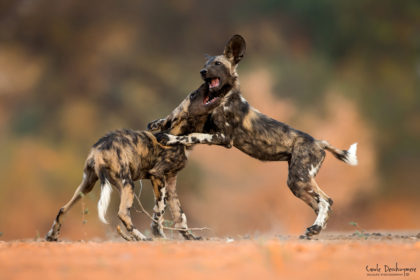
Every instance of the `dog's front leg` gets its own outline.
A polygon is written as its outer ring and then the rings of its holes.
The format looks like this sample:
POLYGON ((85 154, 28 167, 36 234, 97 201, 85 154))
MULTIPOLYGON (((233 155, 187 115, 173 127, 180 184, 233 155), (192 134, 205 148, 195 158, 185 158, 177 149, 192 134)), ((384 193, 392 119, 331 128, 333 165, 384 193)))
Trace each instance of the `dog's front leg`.
POLYGON ((222 133, 218 132, 213 134, 201 133, 193 133, 183 136, 177 136, 169 134, 166 134, 158 140, 161 144, 168 145, 182 144, 187 146, 197 144, 221 145, 222 146, 231 147, 231 139, 227 137, 222 133))
POLYGON ((232 126, 227 120, 226 112, 225 112, 223 107, 219 107, 221 108, 216 109, 212 115, 211 114, 210 123, 211 123, 209 130, 203 132, 211 132, 217 135, 223 135, 224 139, 224 141, 222 145, 228 148, 231 148, 233 143, 233 131, 232 126))
POLYGON ((147 130, 150 131, 161 131, 167 121, 167 118, 163 118, 165 119, 158 119, 151 122, 147 124, 147 130))
POLYGON ((187 240, 201 240, 202 238, 194 235, 188 230, 187 219, 186 215, 181 208, 181 204, 176 191, 176 175, 169 175, 167 178, 166 183, 168 194, 167 192, 168 200, 168 205, 171 211, 175 228, 177 228, 182 236, 187 240))

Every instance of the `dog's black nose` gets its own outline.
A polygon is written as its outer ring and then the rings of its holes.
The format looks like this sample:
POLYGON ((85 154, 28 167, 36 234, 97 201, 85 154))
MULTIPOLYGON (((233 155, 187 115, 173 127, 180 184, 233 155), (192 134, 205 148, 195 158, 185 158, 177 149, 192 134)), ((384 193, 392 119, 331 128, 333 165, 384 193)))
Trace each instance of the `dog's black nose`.
POLYGON ((203 76, 207 74, 208 73, 207 69, 202 69, 200 72, 201 75, 203 76))

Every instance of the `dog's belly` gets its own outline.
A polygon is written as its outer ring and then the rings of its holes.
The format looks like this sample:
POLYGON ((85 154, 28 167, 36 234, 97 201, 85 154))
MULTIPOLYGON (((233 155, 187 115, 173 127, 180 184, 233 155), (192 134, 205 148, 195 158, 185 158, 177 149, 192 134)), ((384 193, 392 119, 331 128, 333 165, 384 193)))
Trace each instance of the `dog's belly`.
POLYGON ((233 131, 233 145, 240 150, 254 158, 264 161, 286 161, 290 160, 293 150, 294 143, 298 139, 313 142, 314 140, 311 136, 307 134, 292 128, 288 125, 268 117, 256 111, 250 111, 250 112, 241 123, 241 125, 235 127, 233 131))
POLYGON ((285 146, 279 145, 264 143, 266 142, 255 138, 249 138, 245 139, 235 139, 234 146, 243 152, 254 158, 264 161, 286 161, 290 159, 291 154, 285 146))

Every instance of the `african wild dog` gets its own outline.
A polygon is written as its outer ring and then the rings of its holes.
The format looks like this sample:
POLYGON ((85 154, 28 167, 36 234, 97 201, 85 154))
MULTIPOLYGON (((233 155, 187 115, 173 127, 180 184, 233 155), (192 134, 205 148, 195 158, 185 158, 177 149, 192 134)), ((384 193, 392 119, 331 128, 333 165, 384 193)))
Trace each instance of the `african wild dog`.
MULTIPOLYGON (((118 216, 126 228, 127 233, 122 232, 118 225, 117 229, 121 236, 129 241, 146 240, 145 236, 133 226, 130 214, 130 210, 133 204, 134 194, 134 181, 141 179, 151 179, 155 197, 155 205, 152 226, 153 234, 158 237, 165 237, 162 227, 163 217, 167 201, 168 202, 175 224, 185 239, 198 239, 187 230, 187 222, 186 217, 181 208, 176 191, 176 175, 186 164, 188 152, 191 148, 190 143, 168 146, 160 145, 159 140, 167 136, 160 132, 154 134, 148 131, 120 130, 109 133, 93 145, 85 163, 83 179, 70 201, 60 209, 49 232, 45 239, 49 241, 57 241, 61 226, 61 217, 85 194, 90 192, 99 178, 101 185, 101 195, 98 204, 98 214, 101 221, 107 223, 105 216, 113 186, 119 191, 121 196, 118 216)), ((191 93, 177 108, 174 113, 165 118, 165 121, 159 122, 159 127, 164 127, 163 131, 176 135, 189 133, 203 127, 209 112, 219 104, 218 100, 208 103, 202 103, 203 98, 208 95, 208 86, 204 83, 199 89, 191 93)), ((217 138, 210 141, 217 143, 217 138)))
POLYGON ((325 157, 325 150, 332 152, 335 157, 351 165, 357 165, 356 151, 357 147, 356 143, 350 146, 349 150, 341 150, 334 147, 325 141, 317 140, 307 134, 266 116, 249 105, 240 92, 238 76, 236 69, 237 65, 244 55, 246 47, 244 39, 239 35, 234 35, 228 42, 222 55, 209 57, 200 73, 204 81, 210 86, 210 101, 214 98, 223 102, 211 112, 204 132, 212 134, 194 133, 188 136, 170 136, 168 144, 180 141, 199 143, 208 142, 215 135, 219 135, 218 139, 224 136, 226 141, 223 145, 228 146, 232 145, 247 154, 262 161, 288 161, 289 171, 287 183, 293 194, 309 205, 316 213, 317 217, 313 225, 307 228, 304 237, 308 238, 319 233, 326 225, 333 201, 321 190, 314 179, 325 157))

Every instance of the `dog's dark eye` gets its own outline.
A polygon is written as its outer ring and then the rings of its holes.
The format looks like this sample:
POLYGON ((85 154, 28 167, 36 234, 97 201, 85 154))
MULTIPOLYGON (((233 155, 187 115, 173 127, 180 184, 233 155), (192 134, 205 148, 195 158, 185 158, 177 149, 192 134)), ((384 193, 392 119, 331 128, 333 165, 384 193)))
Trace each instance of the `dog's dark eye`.
POLYGON ((221 65, 221 62, 217 61, 216 60, 215 65, 221 65))

